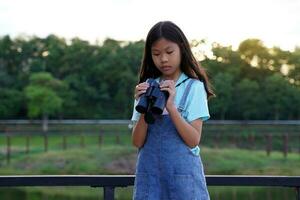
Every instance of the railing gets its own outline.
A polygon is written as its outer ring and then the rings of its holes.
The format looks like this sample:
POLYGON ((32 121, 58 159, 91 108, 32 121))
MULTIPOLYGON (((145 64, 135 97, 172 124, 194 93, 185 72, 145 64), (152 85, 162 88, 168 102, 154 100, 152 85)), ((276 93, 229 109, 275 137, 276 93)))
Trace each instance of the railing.
MULTIPOLYGON (((16 176, 0 176, 0 187, 27 186, 84 186, 99 187, 103 187, 104 191, 104 200, 114 200, 114 189, 117 187, 125 187, 134 185, 134 175, 26 175, 22 176, 18 175, 16 176)), ((300 176, 240 176, 236 175, 232 176, 226 175, 207 175, 206 177, 207 185, 212 186, 275 186, 295 188, 296 190, 296 200, 300 200, 300 176)))
MULTIPOLYGON (((91 141, 97 141, 96 145, 102 146, 105 137, 109 135, 115 137, 115 142, 118 146, 122 142, 121 138, 126 135, 130 137, 131 133, 129 129, 130 120, 49 120, 49 130, 43 133, 41 120, 0 120, 0 140, 2 151, 5 152, 6 160, 8 164, 16 149, 18 153, 22 148, 24 153, 29 154, 34 143, 30 141, 38 136, 43 138, 43 142, 38 143, 46 152, 50 146, 52 136, 61 138, 60 146, 55 146, 65 151, 68 147, 68 138, 76 135, 82 148, 86 147, 86 138, 92 136, 98 138, 91 141), (14 148, 14 141, 17 136, 24 141, 18 148, 14 148)), ((203 128, 203 137, 201 140, 206 146, 214 148, 222 148, 235 147, 243 149, 256 150, 265 150, 268 157, 275 151, 283 153, 283 157, 287 159, 289 153, 300 153, 300 120, 280 120, 254 121, 214 120, 208 120, 203 128)))

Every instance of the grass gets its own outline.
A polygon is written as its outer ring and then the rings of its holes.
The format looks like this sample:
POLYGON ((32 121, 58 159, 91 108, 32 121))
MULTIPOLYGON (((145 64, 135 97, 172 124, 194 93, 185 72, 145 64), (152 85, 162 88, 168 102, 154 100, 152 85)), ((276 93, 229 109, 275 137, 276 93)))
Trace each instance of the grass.
MULTIPOLYGON (((62 150, 62 136, 53 136, 49 137, 49 143, 48 152, 44 152, 43 145, 43 137, 36 136, 31 139, 31 146, 29 155, 25 153, 25 141, 23 136, 12 138, 11 142, 13 151, 10 164, 7 164, 5 157, 6 143, 4 137, 0 138, 0 175, 20 174, 85 174, 129 174, 123 171, 122 167, 114 164, 117 161, 122 161, 123 164, 127 162, 129 167, 134 167, 137 150, 130 145, 130 139, 129 135, 124 135, 120 136, 120 145, 115 144, 116 136, 105 136, 102 145, 99 146, 97 136, 90 136, 85 138, 85 148, 80 147, 80 137, 74 135, 68 137, 68 149, 62 150)), ((265 151, 233 148, 220 148, 218 149, 205 146, 201 146, 201 156, 206 174, 251 175, 300 175, 300 154, 296 153, 289 153, 287 158, 284 158, 282 152, 274 151, 268 157, 265 151)), ((28 191, 37 195, 42 195, 47 196, 47 199, 69 199, 65 197, 72 197, 72 199, 97 199, 104 194, 101 188, 97 189, 87 187, 22 187, 16 189, 20 191, 28 191)), ((132 192, 132 187, 126 188, 116 188, 116 199, 130 199, 132 192)), ((0 193, 8 190, 3 188, 0 193)), ((42 199, 34 196, 37 199, 42 199)))
POLYGON ((130 154, 134 153, 136 151, 133 147, 129 146, 116 146, 108 145, 99 148, 98 146, 93 146, 86 148, 78 148, 68 149, 64 151, 60 150, 52 150, 45 153, 43 152, 38 152, 26 155, 19 154, 18 156, 12 158, 10 164, 7 164, 5 160, 2 159, 0 163, 0 173, 3 174, 104 174, 111 173, 104 167, 109 163, 121 157, 125 157, 130 154))
MULTIPOLYGON (((0 173, 3 174, 110 174, 123 173, 114 168, 110 170, 110 164, 118 160, 122 160, 122 162, 131 161, 130 166, 134 165, 137 150, 133 147, 128 145, 104 145, 100 147, 97 145, 88 145, 84 148, 77 147, 64 150, 59 149, 55 150, 52 149, 47 152, 37 151, 29 154, 21 153, 12 156, 10 164, 7 164, 5 159, 0 160, 0 173)), ((286 159, 281 152, 273 151, 270 156, 267 156, 265 151, 252 151, 243 149, 229 148, 216 149, 207 147, 201 147, 201 154, 206 174, 225 174, 232 175, 236 174, 279 175, 299 175, 300 173, 300 159, 300 154, 296 153, 289 153, 286 159)), ((1 155, 2 158, 5 156, 1 155)))
POLYGON ((300 166, 300 154, 296 153, 289 153, 286 159, 281 152, 273 151, 268 157, 265 151, 258 151, 260 150, 253 151, 242 149, 228 148, 218 149, 208 148, 202 147, 202 158, 205 166, 206 174, 210 174, 247 175, 300 175, 300 168, 297 166, 300 166))

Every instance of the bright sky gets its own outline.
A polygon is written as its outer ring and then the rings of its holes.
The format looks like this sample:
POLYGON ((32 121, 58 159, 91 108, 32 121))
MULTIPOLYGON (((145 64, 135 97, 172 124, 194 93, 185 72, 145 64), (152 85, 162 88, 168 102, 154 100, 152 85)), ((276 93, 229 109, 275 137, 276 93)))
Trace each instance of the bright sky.
POLYGON ((300 46, 300 0, 62 0, 61 0, 0 0, 0 36, 8 34, 13 37, 20 35, 24 35, 44 37, 52 33, 60 37, 68 38, 77 37, 94 42, 97 40, 102 41, 108 37, 119 40, 128 40, 133 41, 145 39, 147 33, 152 26, 157 22, 163 20, 170 20, 176 23, 184 32, 189 40, 196 39, 205 39, 209 42, 217 42, 223 45, 233 45, 234 48, 243 40, 249 38, 258 38, 264 41, 268 47, 275 46, 279 46, 283 49, 293 49, 296 45, 300 46))

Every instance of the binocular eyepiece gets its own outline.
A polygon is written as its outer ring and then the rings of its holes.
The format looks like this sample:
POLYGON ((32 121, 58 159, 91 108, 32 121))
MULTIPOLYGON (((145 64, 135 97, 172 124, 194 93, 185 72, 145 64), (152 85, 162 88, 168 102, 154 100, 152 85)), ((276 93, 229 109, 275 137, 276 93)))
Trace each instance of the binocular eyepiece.
POLYGON ((166 105, 167 100, 169 95, 167 91, 161 91, 159 85, 160 84, 155 81, 156 80, 151 78, 147 80, 147 83, 149 83, 149 86, 145 93, 140 96, 138 103, 135 108, 139 113, 145 114, 145 121, 149 124, 153 124, 155 120, 153 114, 161 115, 166 105))

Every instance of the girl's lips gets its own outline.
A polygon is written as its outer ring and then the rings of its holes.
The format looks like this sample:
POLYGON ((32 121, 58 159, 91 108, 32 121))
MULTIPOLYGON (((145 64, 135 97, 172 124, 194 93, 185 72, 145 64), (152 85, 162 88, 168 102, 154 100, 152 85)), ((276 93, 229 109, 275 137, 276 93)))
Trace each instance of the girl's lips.
POLYGON ((167 71, 171 69, 173 67, 169 66, 163 66, 160 68, 164 71, 167 71))

